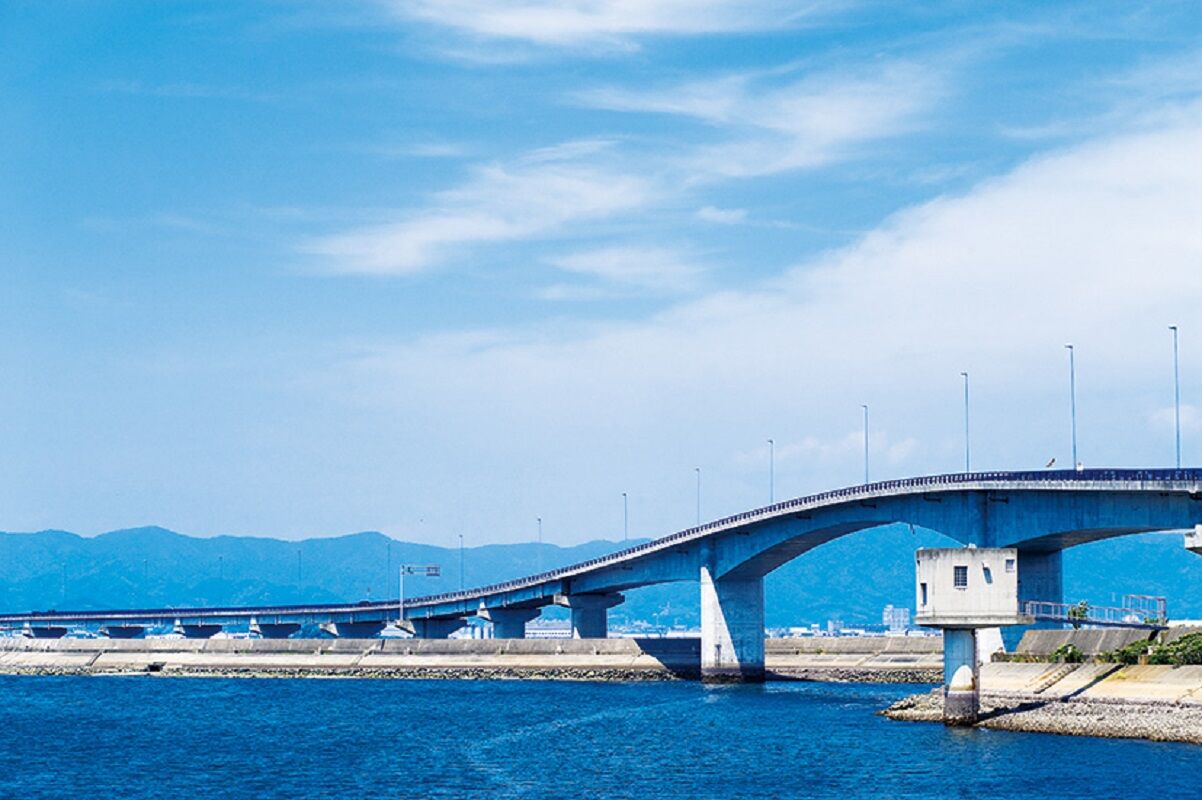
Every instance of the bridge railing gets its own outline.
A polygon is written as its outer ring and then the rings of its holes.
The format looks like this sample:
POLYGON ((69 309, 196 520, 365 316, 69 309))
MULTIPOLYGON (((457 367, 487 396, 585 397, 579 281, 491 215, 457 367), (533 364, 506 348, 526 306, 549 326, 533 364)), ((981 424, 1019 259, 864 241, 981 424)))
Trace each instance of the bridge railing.
POLYGON ((688 540, 753 519, 772 516, 799 508, 827 504, 836 501, 924 487, 970 484, 986 482, 1042 482, 1049 483, 1072 482, 1202 482, 1202 469, 1066 469, 1018 471, 963 472, 875 482, 832 490, 784 501, 691 527, 648 542, 622 549, 606 555, 536 574, 478 588, 409 599, 405 605, 412 606, 467 600, 550 582, 602 565, 618 563, 676 542, 688 540))

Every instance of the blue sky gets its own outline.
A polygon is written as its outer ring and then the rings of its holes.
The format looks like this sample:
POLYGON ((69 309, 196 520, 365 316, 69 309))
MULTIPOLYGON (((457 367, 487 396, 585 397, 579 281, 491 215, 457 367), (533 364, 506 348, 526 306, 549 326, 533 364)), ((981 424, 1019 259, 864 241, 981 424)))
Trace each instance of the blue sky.
POLYGON ((874 478, 956 470, 962 465, 961 370, 972 373, 974 468, 1025 468, 1069 461, 1066 341, 1078 346, 1081 455, 1088 466, 1172 463, 1171 323, 1181 324, 1186 461, 1202 458, 1202 344, 1202 101, 1202 12, 1196 3, 922 4, 764 0, 425 0, 330 3, 125 2, 13 2, 0 7, 0 369, 0 529, 102 530, 153 523, 196 534, 327 535, 365 529, 441 544, 529 540, 541 515, 550 542, 621 535, 621 492, 630 494, 632 535, 660 535, 693 522, 695 467, 701 466, 707 518, 767 501, 767 438, 776 440, 777 498, 854 483, 862 478, 860 404, 872 406, 874 478))

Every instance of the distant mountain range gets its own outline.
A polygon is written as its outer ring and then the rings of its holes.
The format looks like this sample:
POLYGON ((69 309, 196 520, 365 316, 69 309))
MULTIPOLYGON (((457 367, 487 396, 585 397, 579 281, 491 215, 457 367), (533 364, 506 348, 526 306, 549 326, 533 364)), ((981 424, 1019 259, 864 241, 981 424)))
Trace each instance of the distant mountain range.
MULTIPOLYGON (((9 611, 140 606, 271 604, 353 601, 397 597, 397 566, 402 563, 441 565, 441 578, 407 578, 406 595, 413 596, 452 590, 460 587, 460 550, 398 541, 375 532, 293 541, 248 537, 195 538, 152 526, 85 537, 66 532, 0 533, 0 609, 9 611)), ((879 623, 883 605, 913 606, 913 550, 920 546, 947 546, 950 541, 932 532, 892 526, 843 538, 815 549, 772 573, 765 582, 768 626, 800 625, 835 618, 851 623, 879 623)), ((1070 550, 1065 554, 1066 599, 1109 606, 1127 593, 1165 595, 1173 618, 1202 618, 1202 558, 1183 549, 1180 535, 1145 535, 1112 540, 1070 550)), ((463 583, 470 588, 596 557, 620 548, 623 543, 598 540, 571 547, 531 544, 494 545, 466 548, 462 556, 463 583)), ((629 591, 626 603, 610 612, 613 622, 643 621, 695 626, 698 619, 697 585, 690 582, 629 591)))

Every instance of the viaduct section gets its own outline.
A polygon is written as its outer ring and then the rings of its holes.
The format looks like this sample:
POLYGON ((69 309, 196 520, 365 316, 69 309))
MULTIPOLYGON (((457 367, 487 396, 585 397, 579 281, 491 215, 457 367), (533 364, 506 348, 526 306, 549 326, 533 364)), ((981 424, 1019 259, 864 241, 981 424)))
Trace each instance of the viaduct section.
MULTIPOLYGON (((1112 537, 1152 531, 1191 530, 1202 521, 1202 470, 1141 469, 963 473, 880 482, 794 499, 721 519, 582 563, 486 587, 404 600, 404 620, 416 637, 444 638, 478 615, 492 622, 497 638, 522 638, 527 623, 552 604, 570 608, 573 636, 583 639, 607 636, 607 610, 623 602, 625 591, 665 582, 696 581, 700 590, 702 676, 710 681, 758 681, 764 678, 764 576, 813 548, 852 533, 898 522, 938 531, 963 544, 983 548, 1012 548, 1017 551, 1019 600, 1062 601, 1061 552, 1068 547, 1112 537)), ((116 632, 166 620, 175 622, 185 635, 203 635, 224 622, 253 619, 262 636, 291 635, 303 620, 327 623, 343 636, 372 635, 397 616, 399 600, 373 603, 245 608, 152 609, 103 612, 46 612, 0 615, 0 623, 49 627, 71 623, 103 623, 116 632)))

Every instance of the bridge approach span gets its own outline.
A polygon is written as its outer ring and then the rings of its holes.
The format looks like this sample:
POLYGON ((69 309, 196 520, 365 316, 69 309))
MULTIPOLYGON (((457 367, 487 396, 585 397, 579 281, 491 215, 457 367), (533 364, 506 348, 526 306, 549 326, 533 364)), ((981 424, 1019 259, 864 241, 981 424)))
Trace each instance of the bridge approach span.
MULTIPOLYGON (((463 625, 468 617, 482 616, 492 621, 497 637, 518 637, 540 609, 553 603, 569 607, 576 636, 605 636, 607 609, 621 602, 623 591, 665 582, 695 580, 701 585, 702 673, 710 679, 757 680, 763 676, 763 576, 816 546, 864 529, 899 523, 933 529, 969 546, 1019 548, 1020 598, 1059 602, 1062 598, 1061 551, 1071 546, 1133 533, 1192 529, 1202 521, 1202 469, 1115 469, 948 474, 873 483, 789 500, 717 520, 585 562, 489 586, 410 599, 404 602, 404 617, 417 636, 444 637, 463 625)), ((0 615, 0 623, 59 624, 67 622, 147 623, 167 619, 201 622, 208 620, 322 621, 350 626, 396 618, 399 600, 352 604, 224 608, 154 609, 96 612, 46 612, 0 615)))

